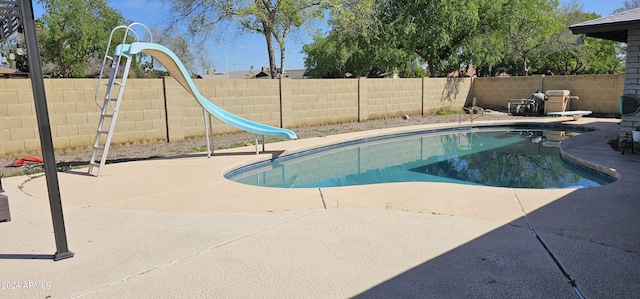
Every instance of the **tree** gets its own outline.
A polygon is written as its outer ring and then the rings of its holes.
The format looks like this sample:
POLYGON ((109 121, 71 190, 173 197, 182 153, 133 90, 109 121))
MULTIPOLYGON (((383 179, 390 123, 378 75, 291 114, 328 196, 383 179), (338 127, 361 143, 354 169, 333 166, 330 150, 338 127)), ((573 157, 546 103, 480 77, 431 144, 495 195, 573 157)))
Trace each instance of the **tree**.
MULTIPOLYGON (((287 35, 293 27, 298 27, 312 19, 322 15, 314 12, 322 2, 314 0, 257 0, 249 1, 235 0, 219 1, 197 0, 180 0, 171 2, 174 18, 173 27, 186 21, 190 33, 194 35, 205 35, 213 33, 215 28, 229 22, 239 26, 240 30, 261 34, 265 39, 269 60, 269 67, 272 79, 277 77, 277 71, 273 39, 276 38, 281 45, 286 42, 287 35)), ((285 61, 284 57, 285 53, 283 45, 281 46, 281 63, 285 61)), ((283 64, 280 69, 284 71, 283 64)))
POLYGON ((414 63, 419 59, 416 54, 404 50, 394 45, 392 40, 381 37, 371 38, 363 34, 355 35, 332 30, 327 37, 316 36, 313 43, 303 47, 303 52, 306 53, 305 62, 306 75, 313 78, 324 78, 361 77, 365 76, 378 77, 381 73, 396 72, 402 77, 412 77, 424 75, 417 69, 422 69, 414 63))
POLYGON ((624 8, 624 10, 629 10, 633 9, 638 8, 640 7, 640 0, 626 0, 623 2, 624 8))
POLYGON ((495 0, 480 2, 480 18, 474 34, 464 42, 460 56, 464 62, 475 66, 479 76, 502 72, 525 75, 538 71, 535 67, 540 65, 545 58, 557 52, 558 46, 563 43, 558 41, 561 34, 569 32, 566 28, 564 16, 558 8, 558 0, 495 0))
POLYGON ((303 47, 303 52, 306 52, 305 62, 306 76, 313 78, 329 78, 358 77, 367 76, 375 67, 372 50, 374 47, 369 46, 364 40, 352 37, 347 37, 338 33, 332 32, 326 37, 320 36, 316 36, 313 43, 303 47))
POLYGON ((369 53, 369 59, 377 58, 375 66, 381 70, 393 71, 408 76, 414 76, 416 55, 421 61, 427 61, 430 75, 434 77, 456 64, 454 60, 459 53, 464 41, 470 37, 475 30, 479 17, 479 4, 487 1, 462 0, 458 1, 432 0, 382 0, 378 1, 368 0, 355 0, 353 1, 331 1, 331 21, 332 29, 331 34, 342 35, 341 39, 357 43, 357 47, 369 53), (373 48, 364 50, 367 46, 373 48))
POLYGON ((351 36, 361 36, 372 37, 381 35, 384 32, 382 28, 384 25, 380 16, 381 7, 388 1, 394 0, 330 0, 326 6, 330 13, 329 24, 332 28, 332 32, 336 32, 342 35, 351 36))
POLYGON ((369 63, 359 63, 373 69, 394 71, 411 77, 411 67, 416 55, 429 66, 430 76, 451 72, 465 66, 474 66, 479 76, 502 72, 525 75, 550 71, 559 74, 615 72, 620 69, 620 60, 616 54, 617 47, 611 42, 589 40, 585 47, 576 47, 571 44, 575 39, 567 26, 584 21, 585 15, 575 3, 559 8, 558 0, 470 0, 456 1, 434 0, 357 0, 343 3, 343 7, 333 8, 330 21, 333 27, 327 39, 316 39, 313 46, 304 47, 308 56, 305 65, 309 74, 317 75, 340 76, 346 72, 363 75, 348 65, 361 56, 369 63), (357 18, 360 11, 369 18, 357 18), (318 68, 317 72, 308 68, 318 68))
POLYGON ((480 1, 478 4, 478 10, 482 12, 479 16, 478 22, 474 32, 462 44, 460 53, 453 54, 458 58, 460 65, 470 65, 475 68, 477 76, 492 76, 495 70, 494 66, 503 64, 506 58, 509 54, 508 46, 506 42, 506 31, 500 30, 509 17, 503 11, 506 0, 495 0, 493 1, 480 1))
POLYGON ((447 61, 459 52, 465 40, 471 37, 474 32, 479 21, 479 3, 483 1, 467 0, 450 1, 440 0, 397 0, 385 2, 380 12, 382 24, 389 24, 387 34, 396 38, 396 44, 407 51, 415 53, 428 63, 430 77, 436 77, 439 71, 443 71, 447 61))
POLYGON ((618 55, 619 43, 602 39, 585 37, 581 45, 574 44, 577 37, 567 28, 571 25, 598 18, 601 16, 594 13, 587 13, 583 11, 581 5, 576 2, 563 5, 561 9, 565 22, 565 26, 560 33, 551 38, 556 41, 549 46, 550 54, 542 58, 534 67, 540 70, 548 70, 556 74, 570 75, 577 74, 616 73, 622 69, 622 61, 618 55))
POLYGON ((503 7, 504 11, 508 17, 503 19, 505 27, 502 28, 506 34, 506 40, 509 50, 512 54, 510 58, 512 61, 520 65, 520 74, 527 76, 530 72, 530 66, 546 55, 549 55, 553 46, 557 41, 554 39, 564 27, 563 19, 558 9, 558 4, 557 0, 508 0, 503 7))
POLYGON ((280 51, 280 69, 281 75, 284 75, 285 69, 286 40, 290 33, 291 33, 302 26, 307 22, 314 19, 318 19, 322 18, 322 11, 318 5, 304 0, 291 0, 291 1, 283 4, 279 12, 280 20, 276 22, 273 31, 273 36, 278 44, 280 51))
POLYGON ((89 61, 97 62, 105 52, 110 32, 115 27, 123 23, 124 19, 119 12, 109 7, 106 1, 102 0, 40 0, 46 12, 39 20, 40 27, 38 31, 38 38, 42 49, 43 63, 51 63, 56 67, 52 75, 58 77, 82 77, 95 75, 95 70, 87 72, 87 68, 91 66, 89 61))
MULTIPOLYGON (((150 26, 149 29, 153 37, 154 42, 164 45, 174 53, 178 57, 185 67, 192 74, 196 73, 194 70, 198 67, 205 70, 209 70, 209 62, 206 58, 209 50, 201 43, 194 43, 188 39, 188 35, 182 32, 170 30, 164 30, 158 26, 150 26)), ((164 75, 166 73, 155 69, 159 64, 154 60, 152 56, 138 55, 140 60, 140 64, 135 73, 140 77, 156 77, 164 75)))

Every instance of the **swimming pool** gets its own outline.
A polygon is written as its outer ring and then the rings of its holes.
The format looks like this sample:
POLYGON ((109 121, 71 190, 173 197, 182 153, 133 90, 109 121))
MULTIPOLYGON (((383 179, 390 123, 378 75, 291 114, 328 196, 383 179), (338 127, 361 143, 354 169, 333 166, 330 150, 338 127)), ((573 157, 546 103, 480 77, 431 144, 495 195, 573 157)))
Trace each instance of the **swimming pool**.
POLYGON ((613 178, 567 162, 561 158, 559 146, 562 140, 580 134, 588 129, 573 126, 551 125, 527 125, 523 126, 473 127, 426 131, 391 135, 365 139, 329 146, 250 165, 229 172, 225 177, 233 181, 250 185, 285 188, 308 188, 331 187, 401 182, 445 182, 461 184, 472 184, 501 187, 546 189, 551 188, 572 188, 595 187, 614 182, 613 178))

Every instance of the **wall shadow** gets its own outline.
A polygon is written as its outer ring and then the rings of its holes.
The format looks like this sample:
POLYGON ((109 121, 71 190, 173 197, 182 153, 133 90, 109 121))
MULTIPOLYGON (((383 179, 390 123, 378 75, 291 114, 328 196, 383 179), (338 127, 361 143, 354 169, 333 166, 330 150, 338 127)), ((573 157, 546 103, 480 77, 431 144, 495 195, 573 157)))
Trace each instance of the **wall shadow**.
POLYGON ((587 298, 606 298, 614 294, 618 297, 632 298, 640 292, 640 279, 637 271, 640 267, 640 232, 637 228, 637 220, 640 213, 640 201, 630 196, 640 191, 640 186, 621 191, 614 183, 603 187, 576 190, 572 193, 528 214, 528 218, 541 241, 533 234, 523 219, 516 220, 435 258, 406 271, 359 294, 354 298, 578 298, 572 284, 587 298))

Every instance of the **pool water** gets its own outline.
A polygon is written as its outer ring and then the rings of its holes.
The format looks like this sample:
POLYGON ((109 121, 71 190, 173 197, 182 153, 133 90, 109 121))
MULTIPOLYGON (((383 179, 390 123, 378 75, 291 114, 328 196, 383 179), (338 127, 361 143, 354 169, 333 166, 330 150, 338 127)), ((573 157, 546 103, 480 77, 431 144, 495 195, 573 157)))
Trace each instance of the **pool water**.
POLYGON ((562 140, 580 134, 581 129, 574 127, 529 127, 498 127, 432 131, 388 136, 372 139, 359 140, 284 157, 244 167, 230 172, 225 176, 230 180, 251 185, 286 188, 310 188, 360 185, 399 182, 443 182, 517 188, 572 188, 595 187, 614 182, 611 177, 562 161, 559 146, 562 140))

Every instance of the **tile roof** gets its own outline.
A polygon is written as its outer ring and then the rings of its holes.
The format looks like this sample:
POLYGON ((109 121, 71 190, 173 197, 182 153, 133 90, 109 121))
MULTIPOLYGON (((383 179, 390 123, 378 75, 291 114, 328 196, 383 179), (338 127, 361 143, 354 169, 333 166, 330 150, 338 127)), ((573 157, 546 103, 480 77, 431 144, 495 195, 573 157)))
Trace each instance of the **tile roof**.
POLYGON ((584 34, 588 36, 622 42, 627 42, 628 29, 640 29, 640 8, 629 10, 592 20, 587 21, 569 26, 569 29, 575 34, 584 34))
POLYGON ((618 23, 640 21, 640 8, 635 9, 629 10, 614 14, 604 17, 579 23, 580 24, 571 25, 570 28, 577 27, 591 26, 609 24, 618 23))
POLYGON ((17 70, 9 68, 2 66, 0 66, 0 75, 8 74, 12 74, 17 72, 15 71, 17 70))

